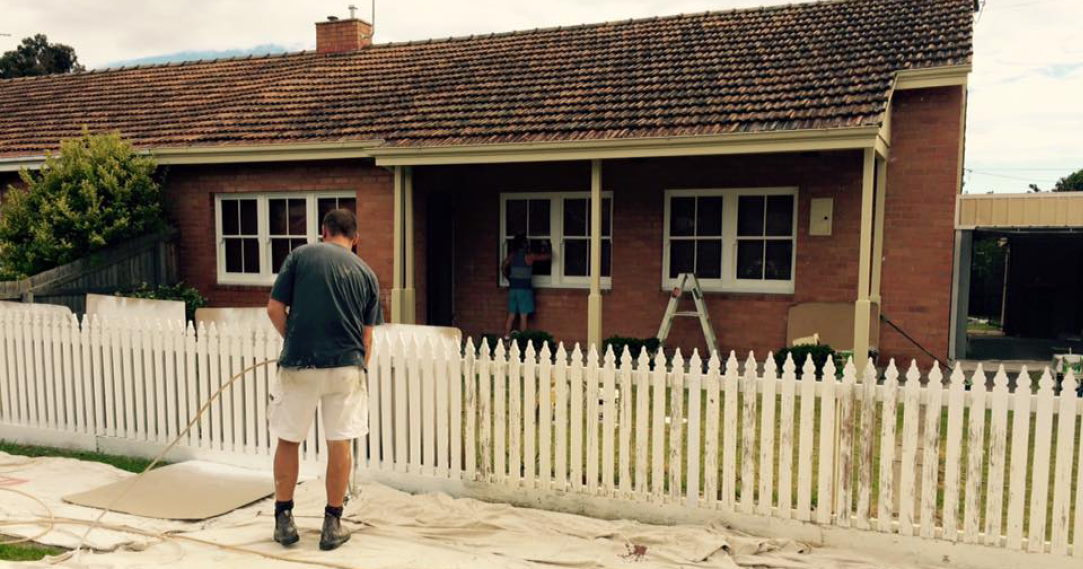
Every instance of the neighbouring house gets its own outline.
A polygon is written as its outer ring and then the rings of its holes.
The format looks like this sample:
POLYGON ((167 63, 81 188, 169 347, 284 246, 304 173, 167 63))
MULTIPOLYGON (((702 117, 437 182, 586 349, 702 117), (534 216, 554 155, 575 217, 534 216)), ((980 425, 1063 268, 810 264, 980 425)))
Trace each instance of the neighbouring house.
MULTIPOLYGON (((954 224, 963 153, 967 78, 971 68, 974 0, 837 0, 404 43, 372 44, 372 26, 356 18, 316 23, 316 52, 100 70, 79 74, 0 81, 0 177, 5 186, 20 168, 40 168, 44 154, 87 127, 92 131, 117 131, 169 167, 166 193, 180 236, 181 276, 208 296, 213 306, 262 306, 278 268, 291 249, 317 239, 320 214, 333 206, 356 208, 364 237, 358 252, 378 271, 392 320, 458 326, 469 336, 501 329, 507 305, 498 265, 510 237, 518 233, 552 244, 553 260, 537 274, 539 314, 535 324, 564 341, 598 341, 610 335, 649 337, 657 331, 675 275, 694 271, 701 280, 721 349, 765 353, 804 333, 833 331, 838 346, 863 354, 872 344, 884 356, 928 359, 916 345, 879 321, 881 312, 937 357, 947 356, 952 319, 954 224)), ((697 322, 675 324, 670 345, 704 348, 697 322)))

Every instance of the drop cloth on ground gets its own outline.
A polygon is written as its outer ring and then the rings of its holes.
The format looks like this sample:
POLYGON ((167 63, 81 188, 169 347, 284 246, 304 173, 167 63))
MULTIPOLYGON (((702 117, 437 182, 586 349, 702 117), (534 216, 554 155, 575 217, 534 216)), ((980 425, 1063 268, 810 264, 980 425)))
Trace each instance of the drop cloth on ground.
MULTIPOLYGON (((158 532, 172 532, 267 553, 340 564, 361 569, 402 568, 538 568, 543 567, 669 569, 676 568, 883 569, 885 564, 864 556, 843 551, 810 547, 790 540, 759 538, 716 525, 655 526, 628 521, 612 521, 454 498, 440 494, 411 495, 376 484, 361 485, 361 497, 347 504, 343 522, 354 531, 353 539, 335 552, 319 552, 317 546, 325 496, 321 480, 300 484, 295 497, 295 514, 302 539, 298 545, 287 550, 272 542, 273 502, 269 499, 204 522, 176 522, 110 513, 102 521, 158 532)), ((95 529, 88 542, 99 551, 71 558, 53 566, 41 561, 40 566, 81 567, 302 567, 291 563, 176 540, 164 541, 95 529)), ((40 497, 61 517, 93 519, 99 511, 63 503, 60 497, 132 475, 106 465, 57 458, 29 459, 23 467, 4 475, 27 480, 15 487, 40 497)), ((0 502, 0 520, 40 515, 38 505, 6 495, 0 502)), ((62 527, 39 541, 43 543, 72 547, 84 528, 62 527)), ((37 528, 7 528, 3 533, 33 535, 37 528)), ((26 459, 0 454, 0 465, 26 459)))

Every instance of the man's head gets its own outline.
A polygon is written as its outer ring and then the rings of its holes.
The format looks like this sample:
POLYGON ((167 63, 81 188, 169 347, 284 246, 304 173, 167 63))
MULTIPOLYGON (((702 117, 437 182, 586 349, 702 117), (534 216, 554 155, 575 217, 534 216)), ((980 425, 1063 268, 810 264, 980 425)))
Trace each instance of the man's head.
POLYGON ((517 234, 519 235, 515 235, 510 244, 510 252, 519 252, 524 250, 527 248, 528 242, 526 236, 522 234, 517 234))
POLYGON ((347 209, 340 208, 329 211, 324 217, 322 223, 322 236, 324 241, 339 244, 348 248, 355 242, 357 235, 357 220, 355 214, 347 209))

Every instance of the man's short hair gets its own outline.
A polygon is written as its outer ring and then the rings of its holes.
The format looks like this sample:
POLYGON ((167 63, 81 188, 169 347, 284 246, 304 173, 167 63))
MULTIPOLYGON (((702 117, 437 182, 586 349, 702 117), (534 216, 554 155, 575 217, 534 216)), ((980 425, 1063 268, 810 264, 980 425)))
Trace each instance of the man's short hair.
POLYGON ((340 208, 329 211, 324 217, 322 223, 324 228, 330 236, 334 237, 339 236, 354 239, 357 235, 357 220, 355 214, 347 209, 340 208))

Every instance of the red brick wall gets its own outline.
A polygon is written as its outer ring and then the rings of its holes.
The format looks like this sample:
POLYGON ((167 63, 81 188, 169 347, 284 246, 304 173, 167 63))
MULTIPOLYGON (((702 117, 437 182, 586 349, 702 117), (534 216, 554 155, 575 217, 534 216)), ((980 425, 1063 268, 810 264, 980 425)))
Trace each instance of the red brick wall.
MULTIPOLYGON (((963 126, 961 112, 965 94, 962 87, 941 88, 897 92, 894 96, 891 157, 889 166, 885 213, 885 259, 883 267, 883 313, 938 357, 946 358, 948 349, 954 234, 954 219, 960 169, 960 134, 963 126)), ((884 353, 906 359, 915 358, 927 366, 932 360, 886 324, 882 328, 881 345, 884 353)))
POLYGON ((208 297, 211 305, 237 307, 266 305, 270 287, 222 285, 217 284, 214 197, 216 193, 295 191, 351 191, 357 194, 359 230, 363 236, 358 252, 379 276, 385 313, 389 318, 388 301, 390 293, 392 269, 393 180, 388 171, 360 161, 342 161, 229 165, 176 166, 170 168, 166 189, 167 211, 180 231, 179 258, 181 277, 208 297))
MULTIPOLYGON (((785 341, 787 310, 795 301, 853 301, 856 294, 857 250, 861 155, 858 151, 779 155, 606 161, 603 177, 604 189, 614 193, 613 289, 604 293, 603 310, 604 335, 654 336, 669 298, 661 289, 664 195, 665 189, 792 186, 799 187, 796 293, 791 295, 710 293, 707 302, 721 347, 743 351, 753 349, 760 353, 780 348, 785 341), (815 197, 834 197, 834 231, 829 237, 808 237, 808 201, 815 197)), ((457 195, 456 272, 456 323, 469 335, 501 331, 506 314, 506 292, 497 286, 500 191, 584 191, 589 189, 589 165, 581 163, 533 165, 505 165, 419 169, 416 186, 427 191, 452 191, 457 195)), ((564 342, 585 341, 587 290, 539 289, 536 327, 549 331, 564 342)), ((670 343, 687 348, 705 346, 698 322, 684 318, 675 323, 670 343)))

